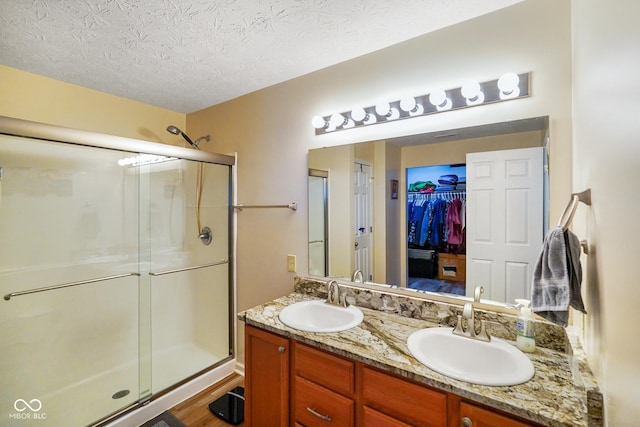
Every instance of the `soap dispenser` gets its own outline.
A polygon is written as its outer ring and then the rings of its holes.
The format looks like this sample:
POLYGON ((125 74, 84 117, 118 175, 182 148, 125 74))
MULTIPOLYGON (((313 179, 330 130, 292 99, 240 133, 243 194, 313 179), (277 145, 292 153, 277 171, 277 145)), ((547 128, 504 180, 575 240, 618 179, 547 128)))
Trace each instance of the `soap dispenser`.
POLYGON ((516 345, 522 352, 532 353, 536 350, 535 335, 535 321, 534 321, 531 308, 529 307, 530 301, 525 299, 515 299, 516 303, 520 306, 520 313, 517 319, 517 332, 516 345))

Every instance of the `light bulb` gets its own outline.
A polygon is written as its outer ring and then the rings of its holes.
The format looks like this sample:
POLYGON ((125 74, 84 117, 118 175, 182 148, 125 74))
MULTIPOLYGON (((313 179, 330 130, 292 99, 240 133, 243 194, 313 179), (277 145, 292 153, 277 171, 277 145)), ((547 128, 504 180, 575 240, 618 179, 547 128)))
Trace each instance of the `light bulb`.
POLYGON ((413 97, 408 96, 403 98, 400 101, 400 107, 403 111, 408 112, 409 112, 415 108, 417 104, 415 98, 413 97))
POLYGON ((367 114, 363 108, 359 107, 355 108, 351 111, 351 117, 354 121, 358 121, 358 122, 366 120, 367 114))
POLYGON ((519 82, 519 76, 513 72, 509 72, 502 75, 499 79, 497 84, 500 91, 499 95, 500 99, 507 99, 514 98, 520 95, 519 82))
POLYGON ((346 118, 344 123, 343 125, 343 129, 346 129, 355 127, 355 123, 354 120, 347 118, 346 118))
POLYGON ((400 107, 403 111, 407 112, 412 116, 416 115, 420 115, 424 113, 424 107, 420 104, 417 103, 415 98, 410 96, 406 96, 400 100, 400 107))
POLYGON ((331 127, 336 128, 343 125, 347 123, 347 119, 341 114, 339 113, 335 113, 331 116, 330 121, 330 123, 331 127))
POLYGON ((392 108, 388 102, 382 102, 377 104, 375 108, 376 114, 383 117, 387 120, 394 120, 399 118, 399 112, 397 108, 392 108))
POLYGON ((466 104, 470 106, 480 104, 484 101, 485 97, 480 84, 476 81, 468 81, 463 85, 461 89, 461 93, 466 100, 466 104))
POLYGON ((451 109, 452 105, 452 101, 448 98, 444 90, 439 89, 432 92, 429 96, 429 100, 431 104, 435 106, 438 111, 442 111, 446 110, 451 109))
POLYGON ((376 103, 375 109, 376 113, 380 116, 387 117, 390 113, 391 108, 389 103, 387 102, 381 102, 377 104, 376 103))
POLYGON ((376 116, 365 111, 364 108, 358 107, 351 111, 351 118, 357 122, 361 122, 366 125, 374 123, 377 121, 376 116))
POLYGON ((314 116, 312 119, 311 123, 315 129, 327 129, 329 125, 329 124, 323 117, 319 116, 314 116))

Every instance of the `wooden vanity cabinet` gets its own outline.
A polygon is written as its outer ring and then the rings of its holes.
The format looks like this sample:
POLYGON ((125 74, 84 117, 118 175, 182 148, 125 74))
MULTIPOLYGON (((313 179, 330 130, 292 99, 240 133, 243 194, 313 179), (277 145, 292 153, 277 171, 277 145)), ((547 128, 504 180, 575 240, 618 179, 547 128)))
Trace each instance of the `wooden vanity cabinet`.
POLYGON ((289 339, 280 336, 245 324, 245 425, 255 427, 287 427, 289 423, 289 375, 290 369, 289 360, 290 346, 289 339))
POLYGON ((459 396, 432 388, 369 366, 251 326, 245 325, 245 424, 254 427, 314 427, 318 426, 353 427, 405 427, 409 426, 448 427, 487 427, 491 426, 510 427, 537 426, 463 399, 459 396))

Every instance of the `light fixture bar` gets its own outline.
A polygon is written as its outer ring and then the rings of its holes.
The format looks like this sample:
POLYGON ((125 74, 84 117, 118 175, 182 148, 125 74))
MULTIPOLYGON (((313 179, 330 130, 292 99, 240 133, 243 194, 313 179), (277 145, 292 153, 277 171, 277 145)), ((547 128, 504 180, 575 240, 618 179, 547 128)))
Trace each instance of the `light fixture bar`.
POLYGON ((517 99, 530 96, 530 73, 506 73, 497 79, 483 82, 465 82, 462 86, 446 90, 435 90, 428 94, 404 98, 400 100, 389 102, 383 102, 373 106, 355 108, 351 111, 330 114, 325 116, 315 116, 312 122, 315 129, 315 134, 319 135, 381 123, 439 113, 517 99))

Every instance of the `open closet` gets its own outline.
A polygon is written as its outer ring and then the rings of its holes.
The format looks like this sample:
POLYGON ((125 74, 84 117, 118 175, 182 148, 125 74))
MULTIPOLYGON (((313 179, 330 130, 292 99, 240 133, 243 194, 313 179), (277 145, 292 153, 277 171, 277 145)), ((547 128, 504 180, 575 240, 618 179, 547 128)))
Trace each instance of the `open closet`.
POLYGON ((425 291, 442 292, 464 295, 466 275, 466 241, 465 237, 466 217, 466 164, 456 164, 407 168, 407 195, 408 287, 425 291))

